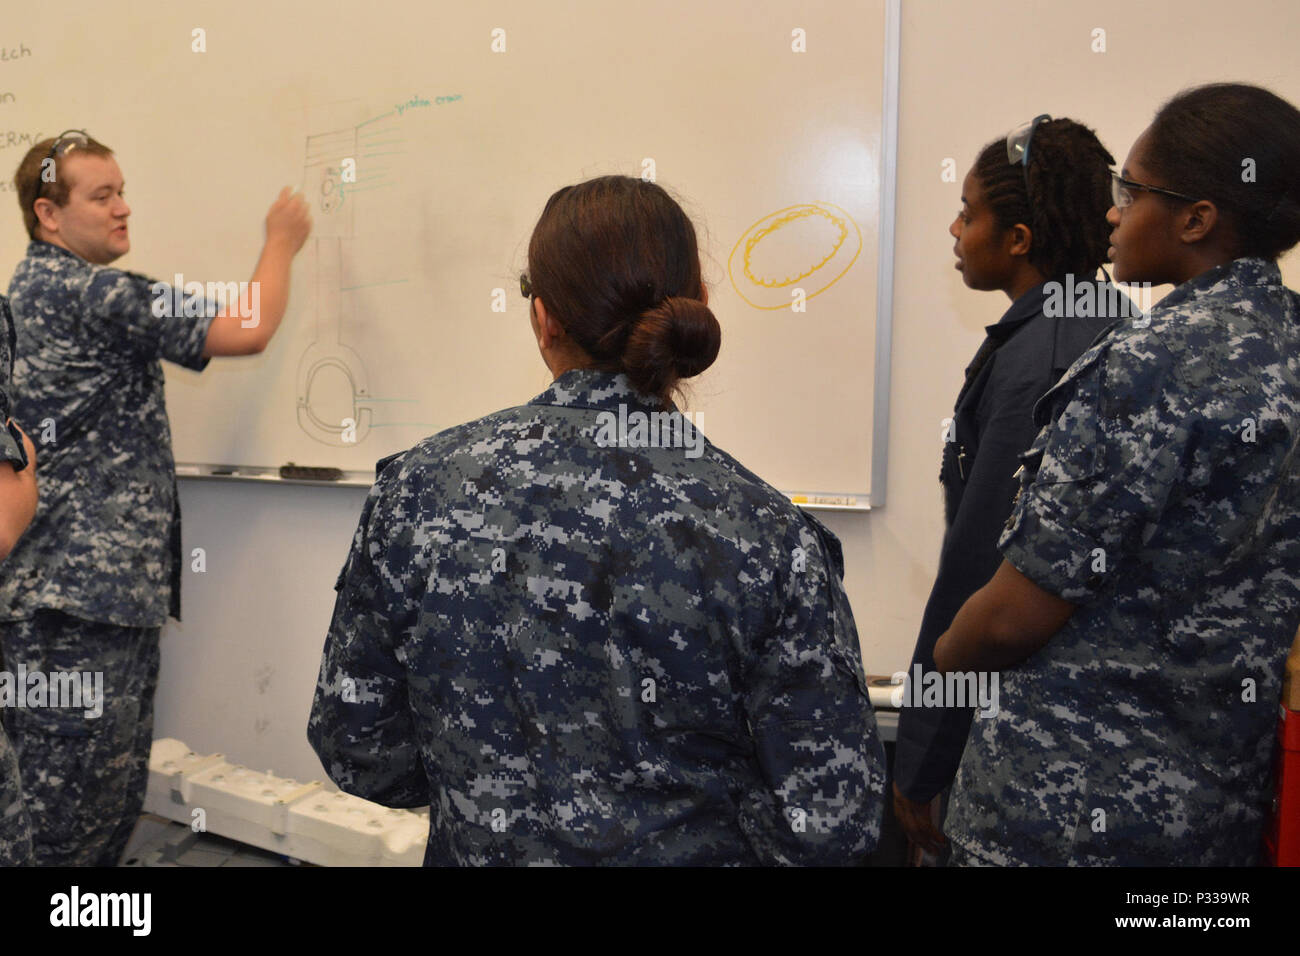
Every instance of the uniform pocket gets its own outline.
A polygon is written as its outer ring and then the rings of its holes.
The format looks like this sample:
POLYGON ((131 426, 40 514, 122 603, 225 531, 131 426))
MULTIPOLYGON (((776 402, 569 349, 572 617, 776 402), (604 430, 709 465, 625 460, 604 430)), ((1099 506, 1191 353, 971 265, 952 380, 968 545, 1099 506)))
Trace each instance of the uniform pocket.
POLYGON ((10 710, 11 741, 18 755, 26 798, 41 806, 54 805, 93 788, 94 773, 99 764, 99 722, 85 718, 80 710, 39 707, 10 710))

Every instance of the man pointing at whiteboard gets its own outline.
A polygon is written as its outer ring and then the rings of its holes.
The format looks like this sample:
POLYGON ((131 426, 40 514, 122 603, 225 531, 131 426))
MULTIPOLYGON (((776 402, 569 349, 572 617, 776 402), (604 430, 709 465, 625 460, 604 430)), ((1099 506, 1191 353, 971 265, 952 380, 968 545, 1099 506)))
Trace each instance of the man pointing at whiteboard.
POLYGON ((0 648, 7 671, 26 670, 23 706, 4 707, 6 726, 17 753, 31 822, 34 854, 39 865, 116 865, 138 817, 146 788, 161 627, 169 615, 180 619, 180 521, 161 359, 201 371, 213 355, 252 355, 264 350, 286 310, 292 262, 311 229, 303 197, 283 189, 266 217, 266 240, 251 281, 253 310, 175 295, 171 288, 141 275, 107 267, 130 249, 123 176, 109 148, 76 130, 36 144, 21 161, 14 179, 30 244, 8 287, 17 338, 14 378, 15 407, 39 447, 37 475, 41 493, 36 517, 0 572, 0 648), (55 699, 49 674, 74 672, 80 695, 55 699), (49 684, 49 696, 32 692, 33 682, 49 684))

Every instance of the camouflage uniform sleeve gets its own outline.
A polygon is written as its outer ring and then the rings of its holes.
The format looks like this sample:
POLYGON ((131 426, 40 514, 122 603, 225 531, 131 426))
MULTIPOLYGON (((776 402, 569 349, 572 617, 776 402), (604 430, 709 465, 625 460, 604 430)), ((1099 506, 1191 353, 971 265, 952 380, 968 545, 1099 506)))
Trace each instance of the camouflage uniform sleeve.
POLYGON ((767 864, 839 865, 859 863, 878 841, 883 808, 885 758, 868 696, 856 629, 842 582, 843 566, 838 540, 813 517, 807 515, 790 558, 782 614, 776 631, 759 643, 745 683, 745 704, 765 789, 744 795, 739 822, 760 859, 767 864))
MULTIPOLYGON (((11 431, 8 425, 8 413, 7 408, 0 414, 4 420, 0 425, 0 461, 11 465, 15 471, 20 471, 27 466, 24 450, 19 443, 18 436, 11 431)), ((1 398, 0 404, 4 404, 1 398)))
POLYGON ((1172 487, 1181 474, 1192 431, 1183 391, 1170 381, 1168 364, 1162 364, 1154 354, 1143 358, 1140 368, 1133 353, 1101 350, 1086 367, 1075 366, 1072 381, 1061 385, 1052 407, 1060 414, 1045 426, 1026 455, 1022 491, 998 545, 1007 560, 1044 590, 1080 605, 1095 599, 1109 575, 1122 572, 1123 557, 1136 551, 1157 525, 1172 487), (1121 414, 1107 414, 1107 409, 1126 410, 1121 414))
POLYGON ((100 324, 106 344, 117 353, 150 360, 163 359, 194 370, 204 370, 209 360, 203 356, 208 330, 219 308, 214 302, 192 298, 182 303, 181 315, 170 314, 176 312, 172 287, 137 274, 109 268, 96 270, 88 285, 84 301, 91 320, 100 324))
POLYGON ((15 330, 7 299, 0 294, 0 462, 9 462, 17 468, 25 467, 26 461, 25 451, 19 443, 18 436, 12 433, 7 426, 12 412, 11 388, 15 338, 15 330))
POLYGON ((336 604, 325 645, 307 736, 331 779, 346 792, 395 808, 428 806, 429 792, 409 704, 401 641, 416 623, 419 607, 418 588, 424 579, 411 543, 412 525, 394 535, 403 524, 389 515, 382 480, 374 485, 366 501, 350 552, 336 584, 336 604))

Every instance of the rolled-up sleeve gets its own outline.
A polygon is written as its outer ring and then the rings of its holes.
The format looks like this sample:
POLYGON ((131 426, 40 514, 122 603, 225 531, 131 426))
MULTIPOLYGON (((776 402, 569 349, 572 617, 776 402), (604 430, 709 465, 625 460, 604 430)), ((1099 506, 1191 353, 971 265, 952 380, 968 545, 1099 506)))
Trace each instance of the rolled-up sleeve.
POLYGON ((103 341, 117 353, 148 359, 163 359, 197 371, 204 369, 210 360, 203 355, 209 328, 220 307, 217 302, 192 295, 181 298, 180 307, 173 287, 137 274, 109 268, 96 271, 86 288, 85 307, 91 321, 104 325, 103 341))
POLYGON ((1144 545, 1161 518, 1195 432, 1181 388, 1167 386, 1170 367, 1151 359, 1141 368, 1133 352, 1118 353, 1106 352, 1059 391, 1052 407, 1060 411, 1040 434, 1029 454, 1031 464, 1037 458, 1037 472, 1027 479, 998 547, 1006 559, 1039 587, 1077 605, 1091 602, 1113 576, 1123 574, 1127 559, 1144 545))
POLYGON ((399 658, 402 637, 408 634, 418 615, 418 564, 410 544, 411 537, 386 510, 381 481, 376 483, 366 501, 349 556, 336 584, 337 600, 326 641, 308 728, 308 738, 330 778, 344 791, 392 807, 417 807, 429 804, 428 784, 409 705, 405 667, 399 658))
POLYGON ((7 462, 21 467, 25 460, 24 452, 18 440, 18 436, 12 434, 8 427, 12 406, 10 389, 14 356, 15 335, 12 315, 6 298, 0 294, 0 462, 7 462))
POLYGON ((760 859, 767 864, 847 865, 861 862, 878 841, 883 808, 884 755, 868 694, 853 617, 842 584, 842 561, 835 537, 809 516, 789 557, 790 569, 784 592, 784 609, 776 629, 758 645, 745 687, 746 708, 764 788, 745 794, 739 823, 760 859))

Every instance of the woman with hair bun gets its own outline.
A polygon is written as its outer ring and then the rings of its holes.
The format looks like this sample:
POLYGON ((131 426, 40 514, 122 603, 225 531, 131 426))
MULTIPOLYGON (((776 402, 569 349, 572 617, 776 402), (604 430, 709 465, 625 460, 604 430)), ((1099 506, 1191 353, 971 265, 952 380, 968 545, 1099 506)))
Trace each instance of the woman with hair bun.
POLYGON ((1110 245, 1117 280, 1176 284, 1141 323, 1122 323, 1084 353, 1037 406, 1036 419, 1045 426, 1026 455, 1018 502, 999 544, 1004 560, 990 583, 967 601, 935 648, 935 663, 946 672, 1003 668, 998 714, 974 725, 955 784, 946 830, 958 862, 970 864, 1247 866, 1257 862, 1271 800, 1270 769, 1283 665, 1300 617, 1300 297, 1283 285, 1276 258, 1300 241, 1300 111, 1267 90, 1241 84, 1217 84, 1186 91, 1163 106, 1113 178, 1110 245))
POLYGON ((722 337, 701 279, 694 227, 659 185, 625 177, 604 177, 561 189, 549 199, 532 236, 520 292, 530 298, 530 323, 553 384, 533 401, 435 435, 381 463, 343 569, 309 726, 309 737, 332 779, 345 791, 395 807, 431 808, 426 864, 843 864, 860 862, 877 841, 883 804, 883 753, 867 694, 838 542, 823 526, 706 439, 671 401, 681 382, 712 365, 722 337))

